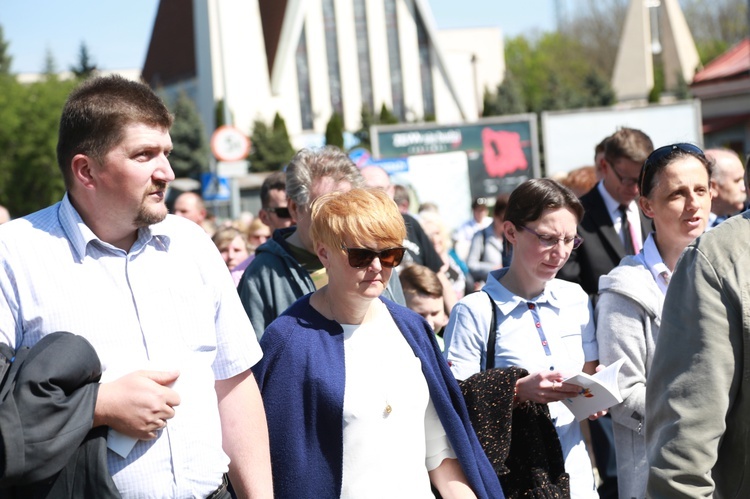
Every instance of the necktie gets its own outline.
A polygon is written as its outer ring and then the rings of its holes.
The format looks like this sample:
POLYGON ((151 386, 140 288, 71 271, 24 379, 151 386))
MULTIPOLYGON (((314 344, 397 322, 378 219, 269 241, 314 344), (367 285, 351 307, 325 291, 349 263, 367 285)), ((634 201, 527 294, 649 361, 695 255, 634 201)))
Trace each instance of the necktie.
POLYGON ((618 208, 621 214, 621 229, 623 234, 625 251, 625 255, 635 255, 635 249, 634 247, 630 224, 627 215, 627 206, 621 204, 618 208))

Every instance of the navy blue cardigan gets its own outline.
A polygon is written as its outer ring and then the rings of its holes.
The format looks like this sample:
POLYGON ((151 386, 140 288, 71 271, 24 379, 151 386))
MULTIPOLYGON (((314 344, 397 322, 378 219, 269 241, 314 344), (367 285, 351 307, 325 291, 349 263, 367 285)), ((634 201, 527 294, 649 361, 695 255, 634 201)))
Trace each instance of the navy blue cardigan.
MULTIPOLYGON (((307 295, 296 302, 267 328, 260 342, 264 354, 262 359, 253 369, 262 394, 268 421, 275 498, 341 497, 343 454, 343 432, 342 428, 345 375, 343 330, 337 322, 328 320, 312 308, 307 295)), ((469 483, 479 498, 503 499, 504 495, 495 472, 483 451, 470 422, 461 391, 440 351, 431 329, 421 316, 402 306, 381 298, 415 354, 420 359, 432 401, 469 483)))

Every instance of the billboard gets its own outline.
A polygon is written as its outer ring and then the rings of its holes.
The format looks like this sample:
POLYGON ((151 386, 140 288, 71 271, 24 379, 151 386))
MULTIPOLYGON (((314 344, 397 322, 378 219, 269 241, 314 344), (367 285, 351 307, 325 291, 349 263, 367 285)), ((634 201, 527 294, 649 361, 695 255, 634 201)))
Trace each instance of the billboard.
POLYGON ((666 104, 618 106, 604 108, 541 112, 541 116, 546 174, 550 176, 559 173, 564 173, 576 168, 587 165, 593 165, 595 147, 603 139, 623 127, 639 129, 649 136, 656 147, 674 143, 687 142, 701 146, 703 142, 701 108, 699 100, 689 100, 666 104))
POLYGON ((518 185, 527 179, 540 176, 538 138, 535 113, 483 119, 471 123, 448 125, 439 125, 431 123, 408 125, 373 126, 370 131, 374 158, 382 159, 410 157, 419 155, 464 151, 468 160, 468 174, 471 197, 493 197, 501 193, 509 193, 518 185))

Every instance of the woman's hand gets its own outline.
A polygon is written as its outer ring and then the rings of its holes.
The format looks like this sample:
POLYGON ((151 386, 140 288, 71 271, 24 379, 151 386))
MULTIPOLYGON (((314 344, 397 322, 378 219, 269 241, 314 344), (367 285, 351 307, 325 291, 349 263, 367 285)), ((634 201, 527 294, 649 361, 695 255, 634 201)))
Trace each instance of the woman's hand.
POLYGON ((518 380, 516 384, 516 392, 518 402, 532 401, 538 403, 548 403, 574 397, 578 395, 580 390, 579 386, 561 382, 564 378, 562 374, 558 371, 542 371, 528 375, 518 380))
POLYGON ((608 413, 608 410, 603 410, 589 416, 588 419, 592 421, 604 416, 608 413))

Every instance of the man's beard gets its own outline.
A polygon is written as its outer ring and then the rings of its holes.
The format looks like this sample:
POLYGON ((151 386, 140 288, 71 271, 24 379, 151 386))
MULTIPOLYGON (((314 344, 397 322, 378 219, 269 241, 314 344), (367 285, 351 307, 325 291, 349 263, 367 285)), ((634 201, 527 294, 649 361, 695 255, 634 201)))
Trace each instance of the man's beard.
POLYGON ((167 182, 154 183, 153 187, 144 194, 143 199, 135 218, 134 223, 137 228, 146 227, 161 222, 166 218, 167 212, 164 199, 159 203, 155 205, 149 204, 147 201, 148 197, 155 192, 164 191, 166 196, 166 192, 167 182), (156 212, 156 210, 160 205, 163 209, 156 212))

